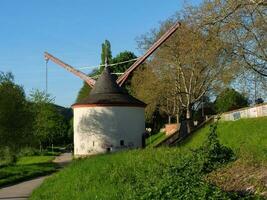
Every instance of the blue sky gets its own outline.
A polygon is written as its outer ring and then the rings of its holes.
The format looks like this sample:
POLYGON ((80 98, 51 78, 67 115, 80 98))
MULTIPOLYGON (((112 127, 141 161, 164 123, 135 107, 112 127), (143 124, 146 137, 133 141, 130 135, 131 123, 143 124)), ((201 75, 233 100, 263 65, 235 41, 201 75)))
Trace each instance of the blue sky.
MULTIPOLYGON (((101 44, 106 38, 111 42, 113 55, 125 50, 133 51, 137 56, 141 55, 137 48, 136 38, 141 35, 158 26, 160 21, 164 20, 171 16, 183 6, 185 1, 181 0, 117 0, 6 0, 0 0, 0 23, 1 27, 0 36, 0 70, 5 72, 10 71, 14 74, 16 83, 23 85, 27 94, 34 89, 45 90, 45 63, 43 57, 43 52, 47 51, 75 67, 98 65, 100 61, 101 44)), ((82 80, 54 64, 50 62, 48 66, 49 67, 48 80, 48 92, 54 96, 57 104, 68 107, 73 103, 82 84, 82 80)), ((185 2, 196 4, 202 0, 188 0, 185 2)), ((83 72, 89 73, 89 70, 83 72)))

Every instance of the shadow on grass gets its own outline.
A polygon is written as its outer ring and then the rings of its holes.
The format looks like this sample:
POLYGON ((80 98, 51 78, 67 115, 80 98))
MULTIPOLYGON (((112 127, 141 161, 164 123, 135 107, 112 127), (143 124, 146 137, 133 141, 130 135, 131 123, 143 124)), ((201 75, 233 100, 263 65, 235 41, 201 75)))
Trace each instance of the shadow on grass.
POLYGON ((57 164, 53 163, 38 163, 40 164, 35 164, 15 165, 11 165, 4 167, 0 168, 0 188, 1 188, 12 185, 18 183, 38 177, 48 175, 58 170, 59 166, 57 164))

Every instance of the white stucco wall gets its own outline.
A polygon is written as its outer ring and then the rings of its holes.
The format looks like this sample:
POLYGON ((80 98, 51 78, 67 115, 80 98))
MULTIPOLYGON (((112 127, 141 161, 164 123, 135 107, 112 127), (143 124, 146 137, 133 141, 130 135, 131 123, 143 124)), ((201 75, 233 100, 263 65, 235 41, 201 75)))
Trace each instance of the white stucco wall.
POLYGON ((225 121, 230 121, 237 120, 243 118, 253 118, 267 116, 267 105, 265 102, 264 104, 260 104, 253 107, 249 107, 236 110, 228 112, 222 114, 221 119, 225 121))
POLYGON ((116 151, 127 148, 136 148, 142 146, 142 135, 145 131, 145 123, 144 108, 138 107, 120 107, 78 107, 74 108, 74 154, 76 157, 81 156, 91 155, 92 154, 105 153, 110 146, 111 151, 116 151), (120 142, 122 139, 124 142, 124 146, 121 146, 120 142))

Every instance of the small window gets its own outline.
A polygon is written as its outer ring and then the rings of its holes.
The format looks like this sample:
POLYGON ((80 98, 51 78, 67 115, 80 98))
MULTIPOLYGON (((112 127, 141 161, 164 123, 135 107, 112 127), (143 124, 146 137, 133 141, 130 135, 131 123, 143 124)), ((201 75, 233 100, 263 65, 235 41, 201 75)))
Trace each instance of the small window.
POLYGON ((120 145, 123 146, 124 146, 124 140, 120 140, 120 145))
POLYGON ((95 145, 95 141, 93 141, 93 147, 95 145))

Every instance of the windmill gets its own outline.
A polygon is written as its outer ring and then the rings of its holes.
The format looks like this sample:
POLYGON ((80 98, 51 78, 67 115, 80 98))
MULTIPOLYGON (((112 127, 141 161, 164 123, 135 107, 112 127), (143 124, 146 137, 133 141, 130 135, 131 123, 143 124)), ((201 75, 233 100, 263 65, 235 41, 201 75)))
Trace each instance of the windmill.
POLYGON ((81 157, 96 154, 118 151, 124 149, 144 147, 145 119, 145 110, 146 104, 127 93, 121 86, 125 83, 131 73, 139 66, 162 44, 177 30, 181 23, 176 23, 156 42, 152 45, 144 55, 140 57, 116 80, 114 76, 112 76, 106 59, 104 70, 97 80, 95 80, 85 74, 59 59, 46 52, 45 55, 46 63, 50 60, 61 66, 86 82, 92 89, 86 98, 72 105, 74 115, 73 119, 74 137, 74 157, 81 157))

